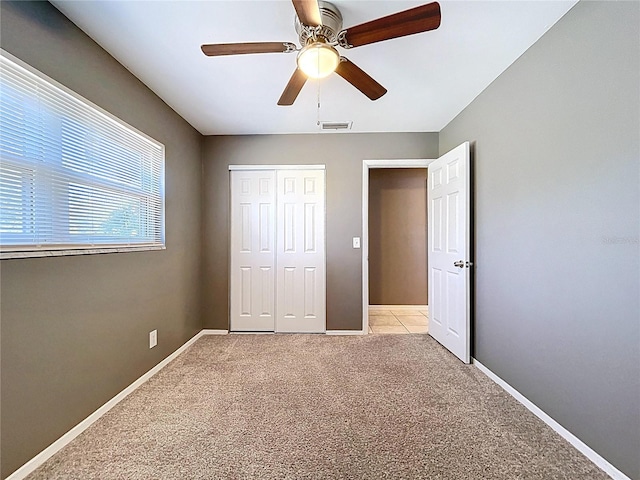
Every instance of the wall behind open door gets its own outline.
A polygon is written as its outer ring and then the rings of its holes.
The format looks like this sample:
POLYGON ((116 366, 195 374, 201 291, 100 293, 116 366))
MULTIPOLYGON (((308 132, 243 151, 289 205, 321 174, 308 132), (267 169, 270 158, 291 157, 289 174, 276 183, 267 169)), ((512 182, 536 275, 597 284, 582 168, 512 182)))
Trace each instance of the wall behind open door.
POLYGON ((418 168, 382 168, 369 170, 369 305, 424 305, 428 304, 427 285, 427 252, 426 225, 427 221, 426 184, 427 169, 418 168))

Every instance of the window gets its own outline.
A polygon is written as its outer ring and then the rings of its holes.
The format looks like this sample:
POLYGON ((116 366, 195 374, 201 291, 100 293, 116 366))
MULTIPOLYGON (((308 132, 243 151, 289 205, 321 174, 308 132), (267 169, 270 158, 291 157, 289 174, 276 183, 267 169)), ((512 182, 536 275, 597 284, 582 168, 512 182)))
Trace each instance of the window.
POLYGON ((0 258, 114 251, 164 248, 164 146, 136 130, 1 50, 0 53, 0 258))

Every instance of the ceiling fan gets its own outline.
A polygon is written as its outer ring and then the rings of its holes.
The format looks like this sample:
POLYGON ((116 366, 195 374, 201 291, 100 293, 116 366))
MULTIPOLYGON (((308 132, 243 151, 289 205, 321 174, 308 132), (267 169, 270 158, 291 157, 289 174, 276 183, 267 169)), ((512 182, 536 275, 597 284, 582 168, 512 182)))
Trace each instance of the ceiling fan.
POLYGON ((373 20, 347 29, 342 29, 342 16, 337 7, 331 3, 320 0, 292 0, 297 15, 295 19, 295 28, 300 40, 301 48, 290 42, 264 42, 208 44, 200 46, 206 56, 216 56, 263 53, 288 53, 297 52, 297 67, 278 101, 278 105, 285 106, 292 105, 308 78, 323 78, 335 72, 372 100, 376 100, 388 92, 385 88, 352 62, 338 53, 337 46, 347 49, 391 39, 437 29, 441 20, 440 4, 434 2, 373 20))

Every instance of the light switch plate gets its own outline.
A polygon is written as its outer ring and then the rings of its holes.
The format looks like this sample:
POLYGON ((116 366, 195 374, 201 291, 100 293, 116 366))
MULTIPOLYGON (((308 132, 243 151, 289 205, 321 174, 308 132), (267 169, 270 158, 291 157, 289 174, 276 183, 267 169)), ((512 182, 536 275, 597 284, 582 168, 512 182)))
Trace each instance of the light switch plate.
POLYGON ((360 237, 353 237, 353 248, 355 249, 359 249, 360 247, 360 237))

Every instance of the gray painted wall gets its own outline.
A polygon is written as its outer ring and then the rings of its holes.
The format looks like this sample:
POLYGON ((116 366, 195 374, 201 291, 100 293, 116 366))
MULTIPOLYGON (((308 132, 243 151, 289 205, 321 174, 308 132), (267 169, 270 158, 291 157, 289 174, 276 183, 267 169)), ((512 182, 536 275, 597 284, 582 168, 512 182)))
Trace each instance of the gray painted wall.
POLYGON ((240 137, 209 137, 204 140, 149 90, 47 3, 0 2, 2 47, 166 145, 167 157, 167 251, 5 261, 0 264, 2 393, 2 479, 174 350, 201 328, 227 328, 228 299, 228 164, 327 163, 327 231, 328 329, 361 328, 361 251, 351 249, 351 236, 361 236, 361 176, 363 159, 433 157, 467 140, 474 142, 477 287, 475 338, 475 356, 633 479, 640 477, 637 453, 640 448, 639 213, 639 3, 580 3, 439 134, 352 134, 240 137), (147 333, 159 327, 159 347, 147 350, 147 333))
POLYGON ((640 2, 580 2, 439 134, 441 154, 466 140, 474 142, 476 247, 475 357, 630 477, 640 479, 640 360, 639 249, 640 197, 639 192, 640 2))
POLYGON ((164 144, 166 149, 166 251, 1 261, 1 405, 1 477, 7 476, 180 346, 200 329, 199 284, 201 181, 201 136, 139 81, 48 3, 1 1, 1 45, 6 50, 164 144), (148 350, 148 332, 155 328, 159 330, 159 345, 148 350))
POLYGON ((362 274, 361 249, 352 249, 352 236, 362 236, 362 160, 369 159, 433 158, 438 153, 438 133, 416 133, 346 134, 237 136, 205 137, 203 153, 203 187, 204 193, 203 242, 203 313, 204 328, 228 328, 228 295, 229 181, 228 164, 326 164, 326 198, 327 234, 326 253, 327 279, 327 330, 358 330, 362 328, 362 274))

